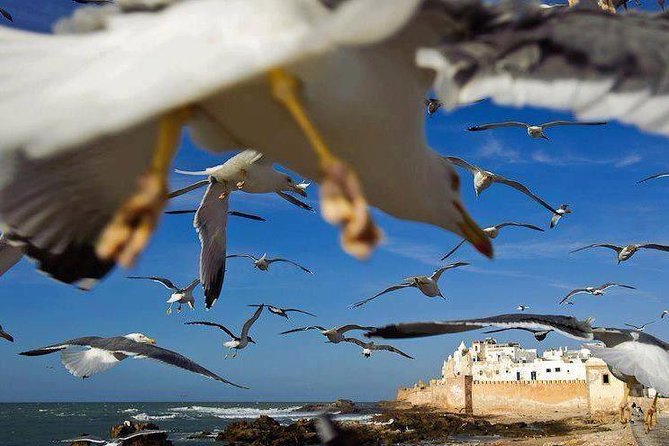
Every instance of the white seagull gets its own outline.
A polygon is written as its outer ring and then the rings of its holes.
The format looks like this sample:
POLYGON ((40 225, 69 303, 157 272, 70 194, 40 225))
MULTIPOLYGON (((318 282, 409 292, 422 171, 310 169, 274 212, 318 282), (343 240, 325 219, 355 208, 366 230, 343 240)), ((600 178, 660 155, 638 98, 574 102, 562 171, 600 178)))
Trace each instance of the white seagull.
POLYGON ((521 304, 516 307, 516 310, 523 312, 527 309, 531 308, 529 307, 531 306, 521 304))
POLYGON ((372 341, 365 342, 356 338, 344 338, 344 342, 354 343, 362 348, 361 354, 366 358, 370 357, 373 351, 378 351, 383 350, 398 354, 409 359, 414 359, 413 357, 390 345, 381 344, 377 344, 372 341))
POLYGON ((438 285, 439 280, 444 271, 463 266, 469 265, 469 263, 461 262, 450 264, 437 269, 429 276, 414 276, 408 277, 398 284, 390 286, 371 297, 350 305, 349 308, 357 308, 387 293, 401 289, 413 287, 419 289, 426 297, 436 297, 438 296, 445 299, 438 285))
POLYGON ((269 258, 265 252, 262 256, 258 257, 248 254, 234 254, 226 256, 226 258, 248 258, 252 260, 254 267, 262 271, 268 271, 270 264, 279 262, 282 263, 287 263, 295 266, 307 273, 313 274, 313 272, 295 262, 288 259, 282 258, 269 258))
POLYGON ((241 388, 246 387, 235 384, 217 375, 178 353, 156 346, 154 340, 141 333, 132 333, 124 336, 105 338, 94 336, 84 337, 70 340, 29 351, 18 353, 24 356, 40 356, 57 352, 61 352, 61 361, 67 370, 76 377, 87 378, 96 373, 103 372, 113 367, 125 359, 131 357, 137 359, 152 359, 170 365, 178 367, 197 374, 241 388))
POLYGON ((646 327, 651 324, 655 322, 656 321, 650 321, 638 326, 634 324, 624 323, 624 325, 633 329, 637 331, 641 332, 645 331, 646 327))
POLYGON ((571 302, 573 296, 579 294, 583 293, 590 294, 596 296, 600 296, 604 295, 606 290, 611 287, 616 287, 614 286, 630 289, 636 289, 635 287, 623 284, 613 283, 606 283, 596 287, 589 286, 589 287, 575 289, 569 292, 560 302, 560 304, 563 304, 571 302))
POLYGON ((161 284, 172 292, 169 299, 165 302, 169 304, 166 314, 171 314, 173 305, 178 303, 177 312, 180 312, 182 304, 186 304, 193 310, 195 306, 195 300, 193 294, 195 288, 200 282, 199 278, 194 280, 184 288, 177 287, 175 284, 168 279, 156 276, 128 276, 129 279, 141 279, 150 280, 161 284))
POLYGON ((525 128, 529 137, 536 139, 540 138, 546 140, 550 139, 543 133, 545 129, 558 126, 566 126, 585 125, 589 126, 596 125, 603 125, 608 123, 604 121, 594 122, 585 122, 571 121, 557 120, 539 124, 532 124, 516 121, 507 121, 474 126, 467 129, 469 131, 481 131, 506 127, 516 127, 525 128))
MULTIPOLYGON (((544 230, 534 225, 523 223, 509 222, 505 222, 489 227, 483 228, 483 231, 489 238, 494 239, 499 235, 499 229, 509 226, 516 227, 523 227, 537 231, 543 232, 544 230)), ((441 261, 445 260, 453 254, 464 244, 465 240, 462 240, 453 248, 445 255, 441 259, 441 261)))
POLYGON ((224 347, 233 351, 232 355, 226 354, 225 358, 227 359, 228 357, 235 358, 238 351, 247 347, 249 343, 256 343, 249 334, 249 331, 251 327, 261 315, 264 307, 263 305, 259 305, 257 309, 254 313, 251 318, 244 323, 239 338, 230 330, 221 324, 203 321, 186 322, 185 325, 201 325, 215 327, 222 330, 233 339, 230 340, 223 343, 224 347))
POLYGON ((614 250, 617 255, 618 264, 629 259, 640 249, 651 249, 669 252, 669 246, 651 243, 643 244, 632 244, 624 246, 619 246, 606 243, 597 243, 586 246, 570 251, 570 253, 573 253, 592 248, 598 247, 602 247, 614 250))
POLYGON ((375 327, 363 326, 355 324, 348 324, 345 325, 328 329, 321 326, 312 326, 302 327, 285 331, 280 333, 281 335, 306 331, 317 330, 328 339, 327 343, 332 343, 336 344, 346 340, 344 333, 354 330, 370 330, 375 327))
POLYGON ((302 310, 294 308, 283 308, 271 305, 265 304, 253 304, 249 307, 258 307, 265 306, 270 313, 277 315, 286 319, 290 319, 287 313, 294 312, 308 315, 313 317, 317 317, 315 314, 302 310))
POLYGON ((61 440, 60 443, 68 443, 79 444, 83 443, 106 446, 119 446, 128 441, 142 437, 148 437, 163 434, 167 434, 167 430, 140 430, 129 435, 112 439, 106 440, 95 436, 85 435, 78 437, 69 439, 61 440))

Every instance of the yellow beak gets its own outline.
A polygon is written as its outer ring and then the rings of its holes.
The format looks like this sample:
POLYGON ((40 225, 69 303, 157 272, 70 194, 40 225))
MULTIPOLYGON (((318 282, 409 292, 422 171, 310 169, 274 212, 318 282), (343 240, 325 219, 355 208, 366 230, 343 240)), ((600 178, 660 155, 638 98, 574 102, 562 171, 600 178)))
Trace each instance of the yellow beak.
POLYGON ((145 341, 149 344, 154 345, 156 344, 156 340, 155 340, 151 338, 147 338, 147 341, 145 341))

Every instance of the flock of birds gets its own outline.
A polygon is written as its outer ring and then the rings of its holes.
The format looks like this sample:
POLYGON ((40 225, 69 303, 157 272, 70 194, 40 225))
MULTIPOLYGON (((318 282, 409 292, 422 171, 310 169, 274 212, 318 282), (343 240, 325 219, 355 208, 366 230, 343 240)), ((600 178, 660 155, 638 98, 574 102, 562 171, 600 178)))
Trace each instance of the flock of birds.
MULTIPOLYGON (((167 212, 194 215, 193 224, 200 241, 199 278, 183 288, 160 276, 133 276, 129 278, 156 281, 170 290, 168 309, 195 306, 194 291, 201 285, 207 310, 213 307, 222 293, 227 258, 246 258, 261 272, 280 262, 310 274, 311 270, 290 259, 227 253, 227 216, 263 222, 262 217, 228 209, 230 196, 235 193, 274 194, 305 211, 314 210, 302 200, 309 186, 274 168, 276 162, 320 183, 320 210, 325 220, 340 227, 342 248, 355 257, 366 258, 384 237, 369 213, 369 205, 401 219, 433 224, 464 239, 441 259, 449 258, 467 241, 488 258, 493 256, 492 241, 505 226, 544 231, 538 226, 510 221, 482 229, 472 220, 461 201, 456 166, 472 174, 476 196, 494 184, 506 184, 549 211, 551 228, 572 211, 567 203, 554 207, 523 184, 456 157, 442 157, 427 146, 424 135, 425 115, 490 98, 503 105, 534 105, 572 110, 579 119, 533 124, 511 121, 474 126, 469 131, 485 131, 508 127, 524 128, 531 139, 548 139, 544 130, 564 126, 602 126, 609 117, 669 136, 668 61, 656 62, 669 43, 668 16, 635 12, 617 17, 609 12, 626 1, 570 1, 571 8, 550 8, 534 3, 433 0, 181 0, 128 0, 83 8, 54 26, 63 36, 46 36, 0 27, 3 86, 0 90, 0 223, 0 275, 26 255, 39 270, 60 281, 88 291, 118 265, 130 267, 147 244, 169 199, 206 187, 198 208, 167 212), (185 125, 198 145, 217 151, 246 148, 222 164, 199 172, 176 171, 202 179, 169 193, 167 175, 185 125), (623 61, 636 60, 638 69, 631 72, 623 61), (617 45, 610 45, 610 36, 622 36, 617 45), (431 87, 438 98, 423 98, 431 87), (578 33, 586 25, 593 33, 578 33)), ((366 357, 381 349, 411 359, 397 348, 347 336, 350 331, 364 331, 366 337, 407 338, 459 332, 489 327, 495 332, 512 329, 531 331, 539 341, 553 331, 581 341, 631 388, 638 382, 669 396, 669 345, 643 331, 648 324, 623 329, 592 326, 592 320, 526 313, 530 306, 521 304, 516 313, 478 319, 400 324, 377 328, 353 323, 331 328, 314 324, 281 333, 318 331, 331 343, 356 344, 366 357)), ((128 358, 149 358, 241 388, 178 353, 156 346, 154 340, 139 332, 121 336, 76 338, 21 353, 30 357, 60 352, 62 363, 72 375, 82 378, 107 370, 128 358)), ((226 334, 231 357, 255 342, 249 333, 264 310, 287 319, 289 313, 313 314, 301 309, 259 304, 237 335, 225 325, 197 320, 186 324, 217 328, 226 334)), ((357 308, 398 289, 416 288, 427 297, 445 297, 437 284, 444 272, 468 265, 457 261, 427 275, 409 277, 350 307, 357 308)), ((653 243, 618 245, 597 242, 574 251, 603 247, 615 250, 618 262, 628 261, 640 249, 669 251, 669 246, 653 243)), ((573 290, 560 303, 572 304, 576 294, 600 295, 613 286, 632 289, 629 285, 610 283, 573 290)), ((627 395, 621 405, 621 421, 628 420, 627 395)), ((669 173, 658 173, 640 182, 667 177, 669 173)), ((0 337, 13 340, 0 326, 0 337)))

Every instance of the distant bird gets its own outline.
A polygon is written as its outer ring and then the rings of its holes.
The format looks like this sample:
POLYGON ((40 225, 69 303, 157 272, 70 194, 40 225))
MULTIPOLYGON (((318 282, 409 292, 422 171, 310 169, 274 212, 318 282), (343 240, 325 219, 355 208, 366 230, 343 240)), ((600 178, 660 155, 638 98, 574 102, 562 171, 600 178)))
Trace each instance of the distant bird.
POLYGON ((262 313, 264 306, 260 305, 254 313, 251 318, 244 323, 239 338, 230 330, 221 324, 203 321, 186 322, 185 325, 201 325, 215 327, 223 330, 226 334, 232 338, 230 341, 224 342, 223 346, 234 352, 230 355, 226 354, 225 358, 231 357, 232 358, 236 357, 238 351, 244 349, 250 343, 257 344, 249 335, 249 331, 251 327, 256 321, 262 313))
POLYGON ((606 290, 611 287, 615 286, 630 289, 636 289, 635 287, 627 285, 615 283, 606 283, 596 287, 592 287, 578 288, 571 291, 560 301, 560 304, 564 304, 570 302, 572 297, 575 295, 583 293, 592 294, 590 295, 599 296, 604 295, 606 290))
POLYGON ((639 249, 651 249, 669 252, 669 246, 650 243, 646 244, 632 244, 624 246, 620 246, 604 243, 596 243, 570 251, 573 253, 596 247, 605 247, 614 250, 617 254, 618 263, 625 261, 632 257, 639 249))
POLYGON ((413 287, 419 289, 426 297, 440 297, 445 298, 442 293, 438 285, 439 280, 444 271, 463 266, 469 265, 469 263, 461 262, 450 264, 437 269, 429 276, 414 276, 408 277, 398 284, 389 287, 371 297, 350 305, 349 308, 357 308, 387 293, 401 289, 413 287))
POLYGON ((172 291, 170 298, 165 302, 169 304, 169 306, 166 313, 171 315, 173 304, 178 303, 177 312, 180 312, 182 304, 186 304, 193 310, 195 306, 195 300, 193 294, 195 288, 200 282, 199 278, 194 280, 184 288, 180 288, 173 284, 169 279, 156 276, 128 276, 129 279, 141 279, 150 280, 161 284, 168 289, 172 291))
POLYGON ((522 312, 525 311, 525 310, 530 308, 530 306, 521 304, 516 307, 516 311, 517 310, 522 312))
MULTIPOLYGON (((263 217, 252 214, 236 211, 227 211, 227 215, 232 216, 249 219, 252 220, 266 222, 264 221, 268 221, 263 217)), ((174 210, 166 211, 165 214, 173 215, 190 214, 195 214, 197 211, 197 209, 193 209, 191 210, 174 210)))
POLYGON ((662 172, 664 173, 660 173, 652 175, 641 180, 637 182, 638 184, 643 183, 650 180, 656 179, 669 177, 669 172, 662 172))
POLYGON ((111 368, 128 357, 139 359, 152 359, 170 365, 178 367, 239 388, 246 388, 224 379, 178 353, 155 346, 156 341, 140 333, 132 333, 124 336, 105 338, 94 336, 85 337, 69 340, 37 349, 20 353, 19 354, 25 356, 40 356, 57 352, 61 352, 61 361, 67 370, 76 377, 87 378, 96 373, 103 372, 111 368), (89 349, 82 350, 78 347, 86 347, 89 349))
POLYGON ((430 117, 440 109, 442 105, 441 101, 439 99, 431 98, 425 98, 424 102, 427 110, 427 112, 430 117))
POLYGON ((562 204, 555 210, 550 222, 550 228, 554 228, 558 223, 562 217, 568 214, 572 213, 572 212, 569 208, 569 204, 562 204))
POLYGON ((664 311, 660 314, 662 315, 659 317, 663 319, 665 315, 669 314, 669 310, 662 310, 664 311))
POLYGON ((0 15, 1 15, 5 18, 11 22, 13 22, 13 18, 9 12, 2 8, 0 8, 0 15))
MULTIPOLYGON (((501 228, 509 226, 519 227, 523 227, 537 231, 543 232, 544 230, 534 225, 523 223, 509 222, 505 222, 496 225, 485 228, 483 228, 483 231, 489 238, 494 239, 497 237, 501 228)), ((460 241, 454 248, 441 258, 442 261, 448 258, 454 253, 464 244, 465 240, 460 241)))
POLYGON ((590 122, 582 122, 558 120, 540 124, 531 124, 515 121, 509 121, 486 124, 470 127, 466 130, 471 131, 481 131, 505 127, 520 127, 526 129, 528 136, 534 139, 538 139, 539 138, 548 140, 549 139, 544 133, 544 129, 559 126, 563 126, 586 125, 590 126, 595 125, 604 125, 608 123, 604 121, 590 122))
POLYGON ((413 357, 390 345, 376 344, 372 341, 365 342, 356 338, 344 338, 344 342, 354 343, 362 348, 362 354, 365 358, 369 358, 373 351, 386 350, 400 355, 409 359, 414 359, 413 357))
MULTIPOLYGON (((502 176, 483 169, 468 162, 463 159, 456 157, 447 157, 447 160, 457 166, 465 169, 473 174, 474 185, 474 189, 477 197, 494 183, 504 184, 517 190, 531 198, 545 208, 551 212, 553 216, 558 215, 562 217, 566 212, 567 205, 565 205, 563 210, 561 206, 562 211, 555 209, 545 201, 533 193, 524 185, 516 181, 508 179, 502 176)), ((551 227, 555 227, 554 223, 551 227)))
POLYGON ((120 446, 124 443, 131 440, 138 439, 134 441, 142 441, 137 437, 149 437, 153 435, 167 434, 167 430, 140 430, 129 435, 107 440, 94 436, 88 435, 84 435, 74 438, 59 441, 62 443, 73 443, 79 445, 83 443, 87 444, 107 446, 120 446))
POLYGON ((641 332, 645 331, 646 327, 651 324, 655 322, 656 321, 650 321, 638 326, 633 324, 625 323, 624 324, 624 325, 633 329, 637 331, 641 332))
POLYGON ((289 319, 287 312, 295 312, 317 317, 316 315, 306 311, 298 309, 292 308, 282 308, 271 305, 263 304, 254 304, 248 306, 253 307, 260 307, 264 305, 268 310, 270 312, 276 315, 289 319))
POLYGON ((314 330, 318 330, 321 334, 327 338, 329 343, 339 343, 345 341, 344 333, 354 330, 370 330, 375 327, 364 326, 352 324, 345 325, 328 329, 321 326, 312 326, 302 327, 286 331, 279 333, 282 335, 299 332, 314 330))
POLYGON ((14 342, 14 339, 10 334, 3 330, 2 326, 0 324, 0 338, 2 338, 10 342, 14 342))
POLYGON ((515 329, 520 330, 526 331, 532 333, 537 341, 542 341, 546 338, 549 333, 553 331, 552 329, 544 330, 538 330, 529 328, 519 327, 515 327, 513 328, 501 328, 493 330, 485 331, 484 334, 490 334, 502 332, 515 329))
POLYGON ((270 264, 278 262, 288 263, 297 267, 309 274, 313 274, 313 272, 306 268, 290 260, 283 258, 269 258, 265 252, 260 258, 259 258, 249 254, 235 254, 226 256, 226 258, 248 258, 252 260, 254 267, 262 271, 268 271, 270 264))

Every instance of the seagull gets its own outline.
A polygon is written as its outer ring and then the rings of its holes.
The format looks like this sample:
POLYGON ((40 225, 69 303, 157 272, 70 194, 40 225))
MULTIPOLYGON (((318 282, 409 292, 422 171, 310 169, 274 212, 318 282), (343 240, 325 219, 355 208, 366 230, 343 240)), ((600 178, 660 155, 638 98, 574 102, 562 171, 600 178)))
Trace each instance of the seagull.
POLYGON ((13 22, 13 18, 10 13, 6 10, 2 8, 0 8, 0 15, 4 16, 3 17, 11 22, 13 22))
POLYGON ((625 261, 632 257, 639 249, 651 249, 669 252, 669 246, 650 243, 644 244, 632 244, 624 246, 620 246, 604 243, 597 243, 586 246, 570 251, 570 253, 573 253, 596 247, 604 247, 616 251, 618 263, 625 261))
POLYGON ((139 359, 152 359, 170 365, 237 387, 247 389, 246 387, 235 384, 217 375, 178 353, 156 346, 156 341, 141 333, 132 333, 127 335, 107 338, 93 336, 78 338, 20 353, 19 354, 25 356, 41 356, 60 351, 62 364, 73 376, 86 379, 96 373, 103 372, 111 368, 128 357, 139 359), (83 351, 80 347, 84 347, 83 351))
POLYGON ((0 338, 2 338, 10 342, 14 342, 14 338, 2 328, 1 324, 0 326, 0 338))
POLYGON ((374 328, 355 324, 350 324, 346 325, 327 329, 321 326, 312 326, 302 327, 286 331, 279 333, 282 335, 298 332, 314 330, 320 331, 322 335, 328 339, 327 343, 332 343, 336 344, 345 341, 344 333, 354 330, 370 330, 374 328))
POLYGON ((276 315, 289 319, 287 312, 295 312, 317 317, 316 315, 306 311, 298 309, 292 308, 282 308, 271 305, 263 304, 253 304, 249 307, 259 307, 263 306, 267 307, 268 311, 276 315))
POLYGON ((645 331, 645 328, 649 325, 655 322, 656 321, 649 321, 651 322, 647 322, 639 326, 632 324, 625 323, 624 325, 628 327, 632 328, 637 331, 641 332, 645 331))
POLYGON ((372 330, 364 336, 392 339, 421 337, 457 333, 488 327, 533 329, 538 330, 550 330, 585 343, 583 347, 589 350, 593 356, 603 360, 615 376, 626 384, 625 394, 620 405, 621 413, 621 421, 626 422, 623 409, 627 407, 630 389, 636 382, 655 389, 662 395, 669 395, 669 376, 665 373, 669 366, 669 344, 647 333, 635 330, 591 326, 592 319, 580 320, 569 316, 555 315, 519 314, 515 313, 478 319, 394 324, 372 330))
POLYGON ((656 179, 669 177, 669 172, 662 172, 664 173, 660 173, 652 175, 641 180, 637 182, 638 184, 643 183, 650 180, 656 179))
POLYGON ((635 287, 627 285, 615 283, 606 283, 596 287, 588 287, 575 289, 569 292, 560 302, 560 304, 564 304, 570 302, 572 297, 577 294, 585 293, 590 294, 596 296, 600 296, 605 294, 605 290, 611 287, 615 286, 630 289, 636 289, 635 287))
MULTIPOLYGON (((200 171, 186 171, 177 169, 176 172, 183 175, 212 177, 226 188, 226 194, 234 190, 239 190, 254 194, 275 193, 282 198, 297 206, 309 211, 313 210, 309 205, 286 193, 293 192, 305 197, 307 196, 306 189, 310 183, 296 183, 292 177, 274 169, 272 162, 260 152, 250 149, 241 152, 228 160, 223 164, 200 171)), ((173 198, 209 184, 208 179, 204 179, 169 194, 169 198, 173 198)))
POLYGON ((663 310, 663 312, 661 314, 660 318, 663 319, 665 315, 669 314, 669 310, 663 310))
POLYGON ((220 324, 203 321, 186 322, 185 325, 200 325, 216 327, 224 331, 229 336, 233 339, 224 343, 223 346, 233 351, 232 355, 226 354, 225 358, 227 359, 228 357, 235 358, 239 350, 243 349, 250 343, 256 343, 248 334, 251 327, 256 321, 262 313, 264 306, 260 304, 254 313, 251 318, 246 321, 243 325, 240 336, 238 337, 233 334, 231 330, 220 324))
POLYGON ((359 442, 358 438, 353 436, 350 431, 345 431, 335 422, 330 414, 323 413, 316 419, 316 429, 323 446, 358 446, 359 442))
POLYGON ((470 127, 466 130, 471 131, 481 131, 505 127, 518 127, 525 128, 529 137, 536 139, 540 138, 546 140, 550 139, 544 134, 544 129, 559 126, 564 126, 585 125, 589 126, 598 125, 604 125, 608 123, 604 121, 590 122, 581 122, 573 121, 557 120, 539 124, 531 124, 515 121, 508 121, 486 124, 470 127))
POLYGON ((167 434, 167 430, 141 430, 126 436, 107 440, 95 436, 83 435, 79 437, 59 441, 62 443, 71 443, 78 444, 82 443, 109 446, 121 446, 124 442, 141 437, 146 437, 159 434, 167 434))
POLYGON ((432 117, 433 114, 437 112, 442 105, 440 100, 439 99, 431 98, 425 98, 424 101, 428 115, 428 116, 432 117))
POLYGON ((268 258, 266 252, 259 258, 249 254, 234 254, 226 256, 226 258, 248 258, 252 260, 254 267, 262 271, 268 271, 269 267, 272 263, 279 262, 288 263, 297 267, 309 274, 313 274, 313 272, 306 268, 290 260, 283 258, 268 258))
POLYGON ((168 279, 156 276, 128 276, 129 279, 141 279, 150 280, 161 284, 168 289, 172 291, 170 298, 165 302, 169 304, 169 306, 166 313, 171 315, 173 304, 178 303, 177 312, 181 312, 181 304, 187 304, 193 311, 195 304, 195 300, 193 294, 195 288, 200 282, 199 278, 194 280, 184 288, 180 288, 175 285, 168 279))
MULTIPOLYGON (((483 231, 489 238, 494 239, 499 235, 499 230, 504 227, 510 226, 519 227, 523 227, 537 231, 543 232, 544 230, 534 225, 523 223, 509 222, 506 222, 491 226, 483 229, 483 231)), ((454 248, 441 258, 441 261, 445 260, 458 250, 464 243, 465 239, 460 242, 454 248)))
POLYGON ((365 342, 356 338, 344 338, 344 342, 354 343, 362 348, 362 354, 365 358, 369 358, 373 351, 384 350, 392 352, 400 355, 409 359, 414 359, 413 357, 390 345, 376 344, 372 341, 365 342))
POLYGON ((516 307, 516 310, 523 312, 527 309, 531 308, 529 307, 531 306, 521 304, 516 307))
POLYGON ((371 297, 350 305, 349 308, 357 308, 373 300, 382 295, 399 289, 412 287, 419 289, 426 297, 441 297, 445 299, 438 285, 438 281, 443 273, 444 271, 463 266, 469 265, 469 263, 461 262, 450 264, 437 269, 429 276, 416 276, 408 277, 398 284, 389 287, 371 297))
MULTIPOLYGON (((528 196, 547 209, 554 215, 558 215, 561 217, 566 213, 570 213, 571 211, 567 212, 566 205, 562 205, 566 207, 560 211, 554 208, 542 199, 533 193, 524 185, 516 181, 508 179, 502 176, 483 169, 468 162, 463 159, 456 157, 447 157, 447 160, 457 166, 465 169, 473 174, 474 182, 474 189, 477 197, 485 190, 494 183, 504 184, 517 190, 528 196)), ((551 227, 556 226, 553 223, 551 227)))
POLYGON ((551 218, 550 224, 550 228, 554 228, 558 223, 562 217, 568 214, 572 213, 572 212, 569 208, 569 204, 562 204, 553 212, 555 212, 551 218))

